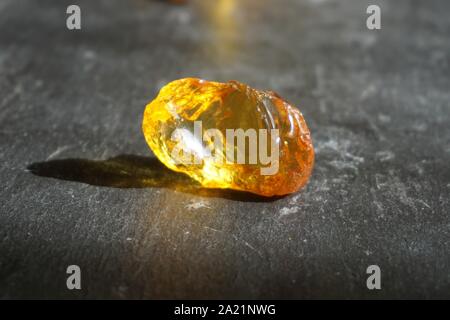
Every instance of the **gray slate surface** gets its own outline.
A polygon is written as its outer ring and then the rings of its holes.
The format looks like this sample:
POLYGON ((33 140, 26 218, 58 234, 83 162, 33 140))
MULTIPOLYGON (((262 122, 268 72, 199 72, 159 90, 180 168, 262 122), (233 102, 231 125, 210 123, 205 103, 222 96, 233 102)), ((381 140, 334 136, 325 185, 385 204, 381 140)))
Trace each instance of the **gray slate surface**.
POLYGON ((370 32, 365 26, 367 1, 287 1, 250 0, 191 1, 183 7, 151 0, 65 1, 3 0, 0 5, 0 174, 0 298, 450 298, 450 82, 449 1, 371 1, 382 7, 382 30, 370 32), (274 90, 300 108, 310 127, 316 151, 316 164, 310 183, 299 193, 269 201, 246 194, 198 188, 191 180, 167 170, 153 158, 140 130, 143 108, 167 81, 192 75, 218 81, 236 79, 257 88, 274 90), (65 28, 66 6, 77 2, 82 8, 82 31, 70 31, 65 28), (82 268, 82 291, 66 290, 66 267, 74 263, 82 268), (369 291, 366 287, 366 267, 377 263, 382 270, 382 291, 369 291))

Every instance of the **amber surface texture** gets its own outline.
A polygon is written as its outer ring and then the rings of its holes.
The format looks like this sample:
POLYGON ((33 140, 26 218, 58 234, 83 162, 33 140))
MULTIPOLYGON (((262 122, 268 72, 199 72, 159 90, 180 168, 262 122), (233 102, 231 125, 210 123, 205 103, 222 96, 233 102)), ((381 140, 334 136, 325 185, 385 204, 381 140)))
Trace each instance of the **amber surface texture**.
POLYGON ((207 188, 226 188, 245 191, 268 197, 285 195, 297 191, 306 184, 311 174, 314 162, 314 151, 309 130, 300 111, 285 101, 274 92, 257 90, 237 81, 222 83, 193 78, 187 78, 170 82, 161 89, 157 97, 145 107, 142 127, 145 138, 157 158, 170 169, 187 174, 207 188), (228 139, 229 130, 236 132, 240 131, 246 133, 257 132, 253 135, 245 135, 245 148, 239 148, 238 139, 228 139), (260 155, 263 150, 266 155, 273 155, 270 163, 260 155), (212 131, 222 133, 212 137, 206 133, 212 131), (267 139, 263 140, 259 132, 267 132, 267 139), (201 123, 200 135, 198 128, 201 123), (239 162, 238 154, 242 155, 239 162))

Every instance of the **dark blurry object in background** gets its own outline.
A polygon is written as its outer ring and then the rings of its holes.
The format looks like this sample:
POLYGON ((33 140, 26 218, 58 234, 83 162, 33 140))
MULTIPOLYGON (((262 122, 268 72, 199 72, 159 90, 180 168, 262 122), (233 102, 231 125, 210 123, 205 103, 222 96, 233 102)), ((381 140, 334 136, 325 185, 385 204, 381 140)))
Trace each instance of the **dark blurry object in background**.
POLYGON ((185 0, 163 0, 161 1, 167 2, 171 4, 182 5, 187 3, 189 1, 185 0))

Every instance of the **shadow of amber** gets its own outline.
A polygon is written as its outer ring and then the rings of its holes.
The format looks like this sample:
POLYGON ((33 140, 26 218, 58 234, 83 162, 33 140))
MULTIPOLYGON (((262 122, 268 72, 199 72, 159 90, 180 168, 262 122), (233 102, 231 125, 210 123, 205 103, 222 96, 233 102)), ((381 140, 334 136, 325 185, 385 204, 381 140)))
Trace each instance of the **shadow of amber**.
POLYGON ((250 193, 224 189, 208 189, 204 188, 198 183, 184 174, 171 171, 155 158, 132 155, 120 155, 104 160, 75 159, 76 158, 45 161, 31 164, 27 168, 31 173, 38 176, 78 182, 96 186, 120 188, 166 188, 203 197, 223 198, 237 201, 260 202, 270 202, 278 199, 281 197, 266 198, 250 193))

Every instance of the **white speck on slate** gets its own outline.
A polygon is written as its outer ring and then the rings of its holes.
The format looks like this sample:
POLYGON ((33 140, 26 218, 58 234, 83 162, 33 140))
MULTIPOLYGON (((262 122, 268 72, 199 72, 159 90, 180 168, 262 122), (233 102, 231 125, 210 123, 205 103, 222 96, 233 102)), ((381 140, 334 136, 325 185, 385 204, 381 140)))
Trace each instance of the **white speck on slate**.
POLYGON ((202 200, 198 201, 193 200, 190 204, 186 205, 186 208, 190 210, 195 210, 201 208, 210 208, 209 203, 205 201, 202 200))

